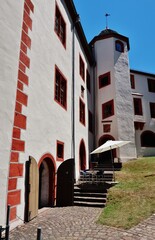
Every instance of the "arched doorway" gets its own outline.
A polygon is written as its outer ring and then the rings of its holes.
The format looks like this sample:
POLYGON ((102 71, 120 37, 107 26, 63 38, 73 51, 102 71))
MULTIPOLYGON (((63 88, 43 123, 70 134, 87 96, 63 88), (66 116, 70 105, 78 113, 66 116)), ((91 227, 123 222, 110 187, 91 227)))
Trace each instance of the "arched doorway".
POLYGON ((53 157, 49 154, 47 154, 43 156, 39 162, 39 208, 46 207, 51 207, 54 205, 55 195, 55 165, 53 157))
MULTIPOLYGON (((100 154, 99 155, 99 163, 102 164, 108 163, 112 163, 112 160, 114 159, 111 159, 116 157, 116 150, 114 149, 111 151, 107 151, 100 154)), ((110 135, 103 135, 99 140, 99 146, 100 146, 106 142, 106 141, 111 140, 116 140, 110 135)))
POLYGON ((86 152, 85 147, 84 140, 81 140, 80 146, 79 149, 79 158, 80 166, 80 170, 85 170, 86 168, 86 152))

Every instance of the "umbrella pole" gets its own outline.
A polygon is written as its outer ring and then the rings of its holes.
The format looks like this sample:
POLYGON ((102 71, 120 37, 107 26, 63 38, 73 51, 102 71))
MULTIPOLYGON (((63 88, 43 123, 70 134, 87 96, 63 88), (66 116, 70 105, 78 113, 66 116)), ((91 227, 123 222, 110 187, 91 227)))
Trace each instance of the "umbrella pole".
POLYGON ((114 161, 112 152, 112 148, 110 146, 111 150, 110 149, 111 153, 111 156, 113 169, 113 177, 115 183, 115 174, 114 165, 114 161))

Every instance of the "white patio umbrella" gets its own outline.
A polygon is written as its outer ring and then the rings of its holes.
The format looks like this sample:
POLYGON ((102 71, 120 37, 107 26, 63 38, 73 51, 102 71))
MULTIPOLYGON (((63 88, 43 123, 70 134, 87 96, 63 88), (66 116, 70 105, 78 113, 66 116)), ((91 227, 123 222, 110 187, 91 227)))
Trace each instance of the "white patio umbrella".
POLYGON ((129 141, 119 141, 109 140, 102 145, 90 153, 90 154, 94 154, 103 153, 103 152, 111 150, 111 157, 113 165, 113 172, 114 180, 115 182, 115 177, 114 166, 114 162, 112 154, 112 149, 115 149, 127 144, 131 142, 129 141))
POLYGON ((100 153, 114 149, 118 148, 131 142, 129 141, 120 141, 108 140, 108 141, 96 149, 89 154, 95 154, 100 153))

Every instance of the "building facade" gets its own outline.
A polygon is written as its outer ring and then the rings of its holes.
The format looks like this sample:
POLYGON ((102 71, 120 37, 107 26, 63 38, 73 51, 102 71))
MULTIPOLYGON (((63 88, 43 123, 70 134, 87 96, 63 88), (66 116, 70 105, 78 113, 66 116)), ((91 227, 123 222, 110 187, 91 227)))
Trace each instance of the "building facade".
POLYGON ((1 23, 0 28, 2 34, 0 40, 0 92, 0 100, 1 104, 0 119, 1 123, 0 128, 1 141, 0 146, 0 216, 1 214, 0 225, 5 223, 7 205, 11 204, 10 218, 12 227, 18 225, 25 216, 31 214, 31 210, 26 208, 26 191, 27 166, 28 162, 33 165, 34 172, 30 172, 32 184, 31 189, 38 187, 38 189, 32 197, 35 201, 30 201, 29 205, 35 205, 36 211, 40 208, 46 206, 54 206, 56 201, 57 170, 64 161, 71 158, 75 159, 75 179, 78 179, 80 170, 88 169, 90 165, 90 152, 108 140, 128 140, 132 142, 121 148, 114 156, 124 161, 141 156, 155 155, 154 143, 155 137, 155 75, 133 70, 130 70, 128 55, 129 48, 129 39, 109 29, 103 31, 88 44, 85 37, 78 15, 72 0, 48 0, 44 1, 30 0, 12 1, 6 0, 0 8, 1 23))

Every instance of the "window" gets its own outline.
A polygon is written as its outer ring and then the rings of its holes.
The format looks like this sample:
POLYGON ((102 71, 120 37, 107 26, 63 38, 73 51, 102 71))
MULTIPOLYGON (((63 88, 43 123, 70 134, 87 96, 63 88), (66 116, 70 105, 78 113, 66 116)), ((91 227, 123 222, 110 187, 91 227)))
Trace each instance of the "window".
POLYGON ((63 18, 57 5, 56 5, 55 20, 55 31, 63 45, 66 46, 66 24, 63 18))
POLYGON ((110 124, 106 124, 104 125, 103 126, 103 132, 108 133, 106 132, 110 132, 111 128, 111 125, 110 124))
POLYGON ((80 111, 79 116, 80 114, 79 118, 81 119, 79 119, 82 124, 85 125, 85 105, 81 99, 80 100, 79 106, 80 104, 79 108, 80 106, 80 111))
POLYGON ((121 41, 117 40, 115 42, 115 50, 119 52, 124 52, 124 45, 121 41))
POLYGON ((131 88, 134 89, 135 89, 135 79, 133 74, 130 75, 131 88))
POLYGON ((109 117, 113 115, 114 115, 114 101, 112 100, 103 104, 102 105, 102 119, 108 118, 109 117))
POLYGON ((85 82, 85 69, 84 62, 81 57, 80 55, 79 60, 79 71, 80 75, 85 82))
POLYGON ((88 71, 87 69, 87 71, 86 82, 88 91, 91 92, 91 88, 90 75, 88 71))
POLYGON ((64 159, 64 143, 59 141, 57 141, 57 161, 63 161, 64 159))
POLYGON ((93 133, 93 116, 91 112, 89 110, 89 131, 93 133))
POLYGON ((141 136, 141 146, 144 147, 155 147, 155 133, 154 133, 150 131, 146 131, 142 133, 141 136))
POLYGON ((147 79, 148 81, 148 86, 149 92, 155 92, 155 80, 153 79, 147 79))
POLYGON ((63 76, 58 68, 56 66, 55 73, 55 101, 57 101, 60 105, 66 109, 67 107, 67 82, 63 76))
POLYGON ((142 108, 142 102, 140 98, 136 98, 132 99, 134 100, 134 111, 135 115, 143 115, 142 108))
POLYGON ((151 118, 155 118, 155 103, 150 102, 150 110, 151 118))
POLYGON ((99 76, 99 88, 105 87, 106 86, 110 84, 110 72, 109 72, 107 73, 106 73, 102 75, 99 76))

